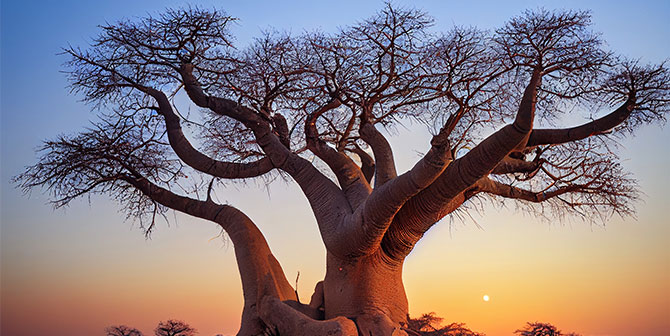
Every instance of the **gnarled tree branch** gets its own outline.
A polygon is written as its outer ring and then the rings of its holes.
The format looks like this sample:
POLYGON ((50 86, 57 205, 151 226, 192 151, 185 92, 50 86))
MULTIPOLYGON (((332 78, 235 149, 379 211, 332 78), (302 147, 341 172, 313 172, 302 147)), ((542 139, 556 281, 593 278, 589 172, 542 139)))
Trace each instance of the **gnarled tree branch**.
POLYGON ((326 142, 319 138, 319 134, 316 125, 317 119, 324 113, 341 105, 340 100, 335 99, 308 115, 305 122, 305 134, 307 146, 311 151, 326 163, 336 176, 340 185, 346 196, 352 209, 356 209, 368 196, 372 190, 361 169, 343 152, 338 151, 328 146, 326 142))
POLYGON ((635 95, 631 93, 625 103, 615 110, 608 114, 602 117, 582 125, 570 128, 558 129, 534 129, 531 133, 527 144, 528 148, 540 145, 557 144, 581 140, 594 135, 606 134, 626 120, 634 109, 635 105, 635 95))
POLYGON ((233 118, 243 123, 253 131, 258 143, 276 167, 286 172, 298 183, 309 202, 315 216, 325 245, 329 252, 342 256, 347 255, 355 248, 348 237, 359 235, 360 228, 345 219, 352 213, 351 206, 340 188, 320 172, 308 161, 293 153, 281 143, 280 139, 271 130, 267 122, 251 110, 224 98, 216 98, 206 95, 192 73, 193 68, 185 64, 181 69, 185 90, 198 106, 209 108, 216 113, 233 118))
POLYGON ((397 176, 393 153, 390 145, 382 133, 378 131, 374 125, 369 123, 363 123, 360 128, 359 132, 362 140, 366 142, 372 149, 375 163, 375 183, 374 187, 377 188, 397 176))
POLYGON ((414 196, 435 181, 453 159, 447 138, 448 134, 446 128, 443 131, 433 137, 431 149, 415 165, 411 170, 390 180, 381 186, 376 188, 361 208, 354 213, 356 220, 360 222, 365 237, 360 250, 367 252, 372 249, 376 249, 386 231, 391 224, 395 215, 408 199, 414 196))
POLYGON ((230 237, 235 249, 235 253, 244 291, 244 307, 239 335, 251 335, 263 332, 265 325, 261 321, 255 306, 259 296, 258 289, 269 276, 274 290, 282 300, 296 300, 295 292, 285 277, 280 265, 270 250, 266 240, 253 222, 241 211, 229 205, 219 205, 212 202, 206 202, 174 194, 170 191, 154 184, 142 177, 128 175, 122 178, 140 190, 151 199, 169 208, 200 218, 209 220, 218 223, 230 237))
POLYGON ((487 175, 515 148, 526 139, 532 128, 536 104, 537 88, 540 83, 541 75, 540 69, 535 69, 527 85, 514 122, 491 135, 462 157, 451 163, 434 182, 405 203, 406 210, 401 209, 402 215, 392 223, 382 242, 382 246, 388 254, 395 258, 404 258, 414 245, 433 224, 455 209, 471 196, 468 191, 478 180, 487 175))

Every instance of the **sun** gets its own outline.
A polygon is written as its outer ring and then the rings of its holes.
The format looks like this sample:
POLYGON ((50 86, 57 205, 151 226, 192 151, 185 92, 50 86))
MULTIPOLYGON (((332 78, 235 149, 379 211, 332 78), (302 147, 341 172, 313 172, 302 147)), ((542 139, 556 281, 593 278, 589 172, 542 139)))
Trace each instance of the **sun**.
POLYGON ((488 295, 484 295, 483 298, 484 301, 487 302, 491 299, 490 298, 488 295))

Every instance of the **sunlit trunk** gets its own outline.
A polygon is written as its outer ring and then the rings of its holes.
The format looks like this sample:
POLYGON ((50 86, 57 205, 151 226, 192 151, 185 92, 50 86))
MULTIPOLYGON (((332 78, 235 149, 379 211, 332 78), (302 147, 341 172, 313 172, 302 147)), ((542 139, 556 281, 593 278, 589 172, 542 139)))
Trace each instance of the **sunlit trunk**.
POLYGON ((324 282, 324 300, 325 318, 329 319, 338 316, 345 316, 355 321, 361 335, 383 336, 390 335, 405 335, 400 329, 401 324, 407 322, 408 304, 402 280, 402 263, 392 262, 384 258, 382 252, 379 250, 371 255, 353 260, 342 260, 329 253, 327 257, 327 271, 324 282))

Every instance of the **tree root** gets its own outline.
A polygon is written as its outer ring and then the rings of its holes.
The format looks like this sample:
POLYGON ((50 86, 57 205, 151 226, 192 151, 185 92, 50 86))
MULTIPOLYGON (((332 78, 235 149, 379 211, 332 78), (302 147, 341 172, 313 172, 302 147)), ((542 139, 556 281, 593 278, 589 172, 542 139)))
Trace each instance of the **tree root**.
POLYGON ((258 291, 259 295, 256 307, 260 318, 267 327, 277 332, 282 336, 295 336, 309 335, 318 336, 322 335, 335 336, 358 336, 358 331, 355 323, 351 320, 341 316, 327 320, 321 320, 323 316, 322 306, 323 300, 323 287, 321 281, 317 284, 309 306, 293 300, 282 300, 277 289, 273 284, 272 274, 267 274, 258 291))
POLYGON ((309 305, 303 304, 294 300, 281 300, 272 284, 270 274, 265 279, 263 288, 259 289, 259 300, 257 304, 258 316, 268 328, 282 336, 304 335, 317 336, 356 336, 361 335, 370 336, 408 336, 408 334, 392 321, 389 317, 382 313, 368 313, 357 317, 353 320, 343 316, 339 316, 323 321, 324 314, 323 309, 323 282, 317 283, 309 305))
POLYGON ((384 314, 379 313, 377 314, 365 314, 356 318, 356 324, 358 327, 360 335, 387 336, 408 336, 408 334, 392 321, 389 317, 384 314))
POLYGON ((355 323, 350 319, 340 316, 332 319, 320 321, 312 318, 295 309, 288 304, 279 300, 277 297, 266 295, 260 300, 260 304, 258 305, 259 315, 265 324, 272 329, 276 330, 281 336, 301 336, 305 335, 322 336, 359 336, 358 331, 355 323))

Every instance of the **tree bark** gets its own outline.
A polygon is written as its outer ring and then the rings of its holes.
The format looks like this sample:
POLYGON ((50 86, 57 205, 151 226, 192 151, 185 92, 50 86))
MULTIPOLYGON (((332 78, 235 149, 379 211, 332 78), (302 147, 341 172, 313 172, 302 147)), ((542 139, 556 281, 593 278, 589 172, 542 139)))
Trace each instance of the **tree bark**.
POLYGON ((402 262, 394 263, 379 249, 373 254, 353 260, 344 260, 330 253, 327 254, 326 275, 323 284, 325 318, 330 319, 339 316, 344 316, 355 321, 360 335, 384 336, 389 335, 404 335, 400 328, 406 323, 408 314, 408 304, 402 280, 402 262))

